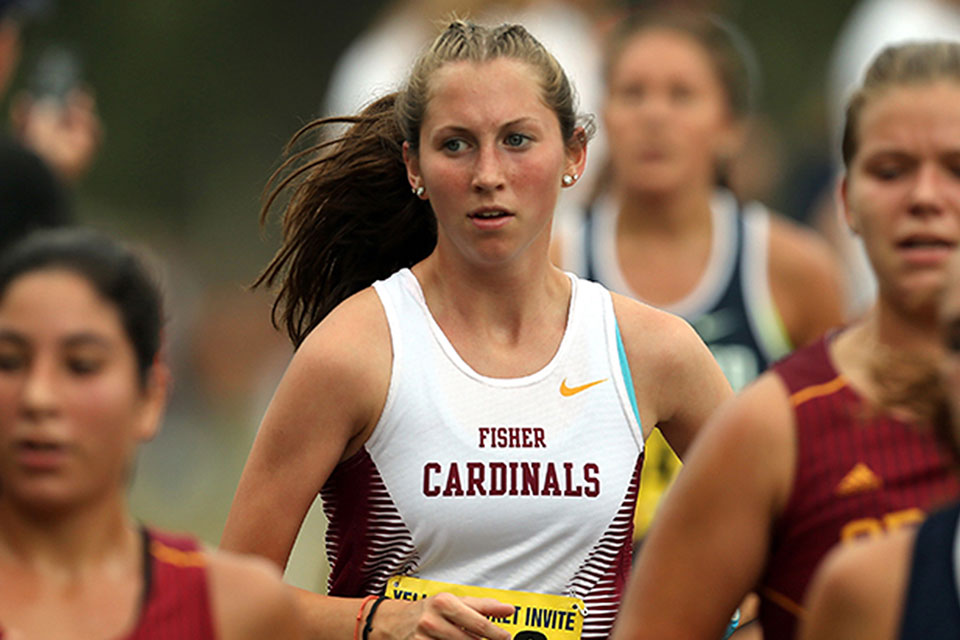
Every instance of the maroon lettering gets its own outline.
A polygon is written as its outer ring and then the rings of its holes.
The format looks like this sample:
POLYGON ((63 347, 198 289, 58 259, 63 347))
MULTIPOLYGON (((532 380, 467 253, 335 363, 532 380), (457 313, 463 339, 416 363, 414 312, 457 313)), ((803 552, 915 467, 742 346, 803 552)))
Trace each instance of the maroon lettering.
POLYGON ((507 488, 507 465, 502 462, 490 462, 490 482, 489 495, 494 496, 500 496, 505 495, 507 488))
POLYGON ((546 447, 544 439, 544 428, 537 427, 533 429, 534 439, 534 447, 539 448, 544 448, 546 447))
POLYGON ((479 448, 485 448, 485 441, 490 432, 490 428, 480 427, 479 430, 479 448))
POLYGON ((485 473, 485 465, 480 462, 466 462, 468 479, 467 490, 467 496, 486 495, 486 488, 483 486, 485 473))
POLYGON ((584 493, 588 497, 595 497, 599 496, 600 490, 600 481, 597 475, 599 472, 599 468, 597 464, 593 463, 586 463, 584 466, 584 478, 589 486, 585 487, 584 493))
POLYGON ((555 465, 551 462, 548 462, 545 468, 545 476, 542 495, 547 495, 560 496, 561 494, 555 465))
POLYGON ((446 485, 443 492, 443 496, 447 497, 456 496, 463 496, 464 494, 459 474, 458 466, 455 462, 451 463, 447 478, 446 485))
POLYGON ((431 472, 438 473, 442 471, 442 466, 436 462, 429 462, 424 465, 423 472, 423 492, 426 497, 435 497, 441 494, 439 486, 431 483, 430 476, 431 472))
POLYGON ((526 496, 532 495, 537 496, 539 492, 540 485, 539 480, 539 474, 540 462, 535 462, 531 463, 521 462, 520 465, 522 471, 523 483, 521 491, 521 495, 526 496))
POLYGON ((519 429, 515 428, 509 428, 509 447, 518 447, 523 446, 520 444, 519 429))
POLYGON ((574 462, 533 461, 527 462, 505 461, 450 463, 446 469, 443 462, 430 461, 423 464, 422 481, 423 495, 427 497, 500 496, 551 496, 596 498, 600 495, 601 485, 599 466, 595 463, 587 463, 582 466, 582 474, 577 474, 574 462))
POLYGON ((563 463, 565 474, 565 483, 564 496, 571 497, 578 497, 582 495, 582 489, 579 485, 575 485, 573 478, 573 463, 569 462, 563 463))

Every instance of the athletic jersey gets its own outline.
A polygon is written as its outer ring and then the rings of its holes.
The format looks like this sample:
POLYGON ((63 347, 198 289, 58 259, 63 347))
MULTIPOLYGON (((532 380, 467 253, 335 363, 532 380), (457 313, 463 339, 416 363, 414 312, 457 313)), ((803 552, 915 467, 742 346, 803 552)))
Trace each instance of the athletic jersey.
POLYGON ((363 449, 335 469, 321 492, 328 521, 327 549, 331 567, 329 594, 347 596, 382 593, 389 577, 398 573, 441 582, 579 597, 587 603, 583 637, 607 638, 631 564, 632 519, 644 446, 633 390, 609 291, 571 275, 572 288, 566 328, 556 354, 541 370, 521 378, 493 378, 479 374, 461 358, 431 315, 415 276, 406 268, 374 286, 387 316, 393 352, 391 378, 383 413, 363 449))
POLYGON ((905 422, 870 407, 839 374, 831 361, 826 338, 798 351, 772 367, 788 389, 795 416, 797 455, 791 497, 774 527, 766 570, 757 593, 761 596, 760 619, 766 639, 792 638, 810 578, 822 558, 836 544, 920 522, 927 511, 958 495, 960 486, 945 455, 939 449, 932 429, 905 422))
POLYGON ((958 523, 960 504, 955 504, 932 515, 920 526, 914 545, 911 569, 899 636, 900 640, 956 640, 960 635, 960 591, 957 586, 960 575, 960 529, 958 523))
MULTIPOLYGON (((741 207, 730 191, 718 190, 711 203, 712 219, 712 245, 707 267, 700 281, 689 294, 679 301, 663 308, 689 321, 710 349, 734 390, 739 390, 775 361, 788 353, 792 347, 774 304, 768 280, 768 245, 770 214, 761 204, 753 202, 741 207)), ((616 249, 616 229, 619 210, 616 201, 609 195, 599 199, 585 218, 580 235, 582 242, 571 244, 570 267, 582 276, 601 283, 612 291, 640 300, 644 298, 631 288, 620 267, 616 249)), ((643 534, 649 526, 661 496, 679 469, 681 463, 657 431, 648 441, 636 522, 636 533, 643 534)))
MULTIPOLYGON (((133 631, 123 640, 211 640, 215 638, 207 580, 206 559, 195 540, 144 529, 143 534, 144 556, 144 587, 138 619, 133 631)), ((0 640, 4 636, 0 630, 0 640)))

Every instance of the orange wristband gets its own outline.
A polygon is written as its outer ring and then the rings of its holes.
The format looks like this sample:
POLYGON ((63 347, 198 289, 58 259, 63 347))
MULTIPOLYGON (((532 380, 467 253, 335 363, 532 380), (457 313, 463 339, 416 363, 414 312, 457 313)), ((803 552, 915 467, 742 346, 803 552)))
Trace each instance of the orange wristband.
POLYGON ((378 598, 376 595, 368 595, 362 599, 361 604, 356 619, 353 636, 353 640, 359 640, 359 633, 361 620, 367 603, 378 598))

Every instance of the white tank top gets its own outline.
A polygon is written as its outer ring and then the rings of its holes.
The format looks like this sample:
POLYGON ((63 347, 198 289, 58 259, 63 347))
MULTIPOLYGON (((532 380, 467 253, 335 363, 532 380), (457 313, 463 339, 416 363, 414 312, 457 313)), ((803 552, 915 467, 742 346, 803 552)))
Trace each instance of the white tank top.
POLYGON ((541 370, 520 378, 492 378, 477 373, 457 353, 431 315, 415 276, 405 269, 374 285, 387 316, 393 351, 391 379, 383 414, 362 451, 336 468, 322 491, 329 524, 327 546, 331 567, 330 594, 352 596, 381 592, 390 575, 407 574, 443 582, 581 597, 587 605, 583 637, 607 637, 630 569, 633 515, 643 451, 642 433, 609 292, 599 285, 571 276, 572 292, 566 329, 556 354, 541 370))

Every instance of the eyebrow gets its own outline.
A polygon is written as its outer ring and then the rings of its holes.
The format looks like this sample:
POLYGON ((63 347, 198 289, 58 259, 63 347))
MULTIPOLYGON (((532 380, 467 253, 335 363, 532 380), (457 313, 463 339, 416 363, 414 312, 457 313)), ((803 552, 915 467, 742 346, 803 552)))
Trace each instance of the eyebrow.
MULTIPOLYGON (((62 346, 69 348, 80 347, 89 345, 98 346, 105 348, 109 348, 112 344, 109 340, 97 334, 89 332, 79 332, 68 336, 61 341, 62 346)), ((0 329, 0 341, 11 342, 18 346, 25 347, 29 346, 30 342, 23 334, 9 329, 0 329)))
MULTIPOLYGON (((501 125, 499 125, 498 130, 506 129, 520 125, 528 122, 536 122, 536 118, 529 116, 523 116, 523 117, 512 120, 501 125)), ((449 124, 437 127, 437 131, 467 132, 471 132, 471 128, 458 125, 449 124)))
POLYGON ((16 344, 19 346, 27 346, 28 342, 26 338, 21 334, 8 329, 0 329, 0 341, 11 342, 16 344))
POLYGON ((92 345, 107 348, 111 347, 111 342, 107 339, 97 334, 86 332, 83 332, 70 335, 62 341, 63 346, 68 347, 74 347, 92 345))

